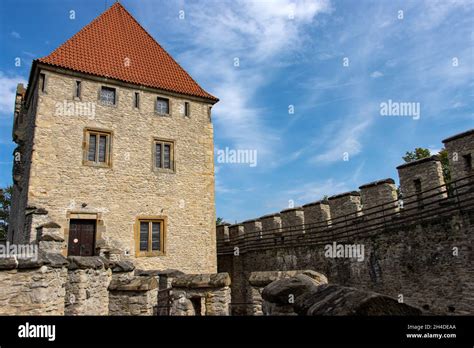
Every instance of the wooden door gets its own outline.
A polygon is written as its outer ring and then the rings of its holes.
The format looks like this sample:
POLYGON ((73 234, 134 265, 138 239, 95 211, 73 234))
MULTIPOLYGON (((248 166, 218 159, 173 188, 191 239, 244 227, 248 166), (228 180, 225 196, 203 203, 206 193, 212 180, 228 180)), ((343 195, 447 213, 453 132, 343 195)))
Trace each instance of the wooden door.
POLYGON ((93 256, 94 254, 95 244, 96 220, 71 220, 70 223, 69 233, 68 248, 68 256, 93 256))

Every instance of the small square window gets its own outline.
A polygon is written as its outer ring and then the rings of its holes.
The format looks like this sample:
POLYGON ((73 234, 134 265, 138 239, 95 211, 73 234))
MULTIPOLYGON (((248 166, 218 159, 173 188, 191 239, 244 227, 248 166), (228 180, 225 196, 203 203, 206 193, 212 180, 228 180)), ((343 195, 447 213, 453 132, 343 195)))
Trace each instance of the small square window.
POLYGON ((165 115, 169 115, 169 99, 158 97, 156 103, 156 112, 159 114, 165 115))
POLYGON ((116 90, 115 88, 107 87, 101 87, 100 94, 100 100, 103 104, 110 105, 116 105, 116 90))
POLYGON ((111 165, 111 139, 112 135, 111 132, 100 131, 90 130, 86 130, 85 135, 84 160, 84 164, 93 166, 108 167, 111 165))
POLYGON ((154 169, 161 169, 170 171, 174 171, 175 167, 174 166, 174 143, 171 141, 155 140, 154 145, 154 169))

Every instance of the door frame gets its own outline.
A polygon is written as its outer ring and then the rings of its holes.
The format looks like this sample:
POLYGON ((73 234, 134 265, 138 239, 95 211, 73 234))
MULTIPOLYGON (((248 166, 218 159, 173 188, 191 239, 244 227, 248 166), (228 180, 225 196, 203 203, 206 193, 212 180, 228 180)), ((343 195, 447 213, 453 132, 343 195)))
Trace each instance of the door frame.
MULTIPOLYGON (((70 219, 69 222, 69 227, 71 226, 71 222, 74 221, 79 221, 90 222, 94 227, 93 232, 92 251, 92 255, 89 256, 96 256, 96 243, 97 237, 96 239, 97 229, 97 220, 93 219, 70 219)), ((68 256, 83 256, 81 255, 69 255, 70 247, 70 239, 68 236, 67 249, 68 256)))
POLYGON ((105 231, 105 227, 104 222, 102 218, 102 213, 90 212, 86 212, 68 211, 66 215, 67 221, 66 226, 64 229, 64 237, 65 241, 67 241, 66 245, 63 249, 63 256, 67 257, 69 248, 69 229, 71 220, 95 220, 95 225, 94 248, 94 255, 96 255, 97 243, 98 241, 102 240, 102 235, 105 231))

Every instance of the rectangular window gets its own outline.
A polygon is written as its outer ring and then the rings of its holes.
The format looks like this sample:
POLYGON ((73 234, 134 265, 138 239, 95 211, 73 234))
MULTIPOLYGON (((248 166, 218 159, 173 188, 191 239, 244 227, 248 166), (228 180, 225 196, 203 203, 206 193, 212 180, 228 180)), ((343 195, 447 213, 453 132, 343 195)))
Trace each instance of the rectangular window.
POLYGON ((40 91, 44 93, 45 91, 45 83, 46 77, 44 73, 40 73, 39 76, 39 87, 40 91))
POLYGON ((190 116, 190 104, 189 102, 185 102, 184 105, 184 115, 188 117, 190 116))
POLYGON ((466 171, 471 171, 472 169, 472 158, 471 154, 466 154, 468 155, 463 155, 464 163, 464 167, 466 171))
POLYGON ((76 98, 80 98, 81 96, 81 81, 75 81, 75 90, 74 97, 76 98))
POLYGON ((116 90, 115 88, 107 87, 101 87, 100 94, 100 100, 103 104, 110 105, 116 105, 116 90))
POLYGON ((174 143, 170 141, 155 140, 154 147, 155 168, 160 169, 164 169, 174 171, 174 143))
POLYGON ((415 191, 417 194, 422 192, 422 188, 421 181, 420 179, 416 179, 415 181, 414 179, 414 185, 415 191))
POLYGON ((163 98, 158 97, 156 103, 156 111, 157 113, 165 115, 169 115, 169 99, 163 98))
POLYGON ((111 132, 90 130, 86 130, 85 137, 85 148, 86 152, 84 155, 85 160, 85 164, 90 165, 106 167, 110 166, 111 162, 110 160, 111 156, 111 132))
POLYGON ((135 108, 139 108, 140 106, 140 96, 138 92, 135 92, 134 97, 134 106, 135 108))
POLYGON ((165 223, 163 219, 139 219, 138 221, 137 252, 136 251, 137 256, 156 256, 164 254, 164 233, 165 223))

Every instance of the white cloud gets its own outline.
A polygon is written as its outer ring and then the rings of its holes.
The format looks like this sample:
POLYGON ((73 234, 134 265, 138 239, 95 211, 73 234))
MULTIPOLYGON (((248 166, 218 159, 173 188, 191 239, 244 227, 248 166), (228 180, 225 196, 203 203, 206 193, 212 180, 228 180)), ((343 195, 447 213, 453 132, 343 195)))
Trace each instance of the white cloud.
POLYGON ((13 115, 14 110, 14 106, 17 84, 22 82, 26 88, 27 83, 22 77, 18 76, 7 76, 2 72, 0 70, 0 117, 10 116, 13 115))
POLYGON ((16 31, 12 31, 10 34, 13 38, 17 39, 21 39, 21 35, 17 32, 16 31))
MULTIPOLYGON (((278 129, 265 121, 266 111, 259 103, 258 93, 261 88, 272 83, 273 75, 270 69, 280 67, 282 62, 294 52, 302 47, 305 41, 304 28, 314 23, 316 16, 331 10, 329 0, 300 0, 250 1, 241 0, 237 1, 214 1, 181 3, 178 7, 186 10, 186 20, 182 26, 172 27, 181 30, 185 38, 186 52, 177 57, 179 62, 211 92, 221 100, 213 109, 213 118, 219 138, 238 148, 254 149, 258 151, 259 162, 271 159, 278 149, 279 144, 278 129), (239 58, 239 67, 234 66, 234 58, 239 58)), ((151 1, 146 8, 140 10, 151 28, 157 24, 158 12, 157 8, 151 1)))
POLYGON ((332 130, 332 136, 325 148, 321 153, 311 158, 311 162, 318 164, 331 163, 338 161, 342 161, 347 153, 348 159, 360 153, 362 149, 362 145, 360 139, 364 132, 372 123, 372 118, 368 117, 363 118, 359 118, 359 121, 351 120, 351 123, 343 126, 337 130, 332 130))
POLYGON ((379 78, 385 75, 381 72, 379 71, 375 71, 373 72, 372 72, 370 76, 373 78, 379 78))
POLYGON ((329 196, 351 190, 350 189, 346 182, 340 181, 331 178, 326 180, 309 182, 301 185, 298 185, 294 188, 282 191, 278 200, 280 206, 274 208, 285 208, 289 200, 294 201, 296 207, 297 206, 305 204, 322 199, 325 195, 329 196))

